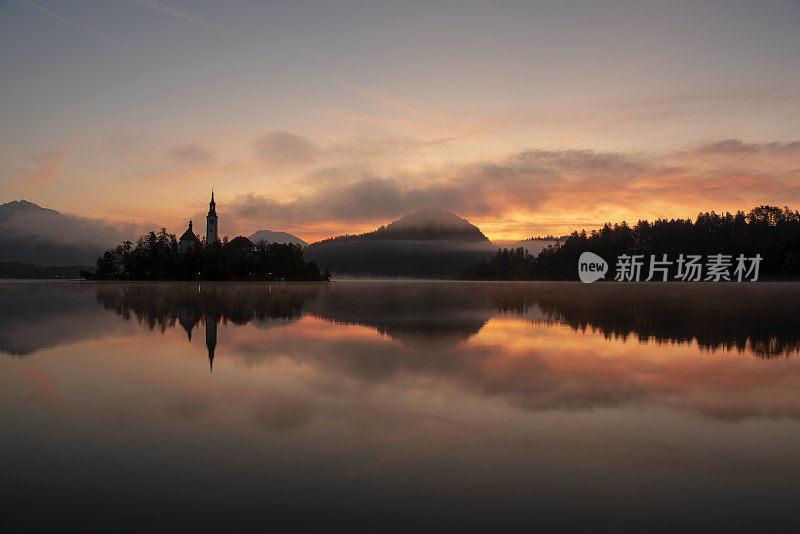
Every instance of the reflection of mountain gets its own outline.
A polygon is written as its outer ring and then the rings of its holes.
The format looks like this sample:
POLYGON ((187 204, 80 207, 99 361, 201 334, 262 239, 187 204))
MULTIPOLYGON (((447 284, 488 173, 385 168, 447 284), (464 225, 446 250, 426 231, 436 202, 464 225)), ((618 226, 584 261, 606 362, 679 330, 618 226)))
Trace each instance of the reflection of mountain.
POLYGON ((0 282, 0 351, 15 356, 26 356, 39 350, 92 337, 98 337, 118 326, 118 321, 97 306, 93 291, 78 282, 14 282, 0 282))
POLYGON ((336 322, 355 324, 371 327, 405 343, 418 344, 454 345, 465 340, 478 332, 494 313, 484 293, 463 291, 464 286, 456 282, 427 283, 423 282, 374 283, 357 282, 353 283, 335 283, 331 289, 309 303, 308 311, 316 316, 336 322))
POLYGON ((358 235, 345 235, 315 243, 305 249, 306 259, 319 263, 320 267, 341 274, 359 274, 387 276, 440 277, 452 277, 460 273, 464 267, 494 253, 494 247, 478 228, 467 221, 451 213, 439 210, 422 210, 406 216, 374 231, 358 235))

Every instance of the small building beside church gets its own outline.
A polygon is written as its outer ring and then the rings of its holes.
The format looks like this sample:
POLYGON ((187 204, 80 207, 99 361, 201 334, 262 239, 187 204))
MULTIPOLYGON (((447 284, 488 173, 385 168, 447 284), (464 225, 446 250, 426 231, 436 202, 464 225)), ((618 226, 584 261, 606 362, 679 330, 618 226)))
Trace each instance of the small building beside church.
POLYGON ((191 253, 196 253, 200 251, 202 247, 202 244, 200 240, 193 231, 192 226, 192 222, 190 219, 188 228, 180 238, 179 241, 179 254, 183 255, 191 253))

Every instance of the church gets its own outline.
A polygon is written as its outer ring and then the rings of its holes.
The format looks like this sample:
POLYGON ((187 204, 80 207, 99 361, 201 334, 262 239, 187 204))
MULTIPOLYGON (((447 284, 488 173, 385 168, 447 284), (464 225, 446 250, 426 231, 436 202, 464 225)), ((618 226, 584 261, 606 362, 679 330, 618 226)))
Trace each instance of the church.
MULTIPOLYGON (((214 197, 214 193, 212 189, 207 218, 206 233, 206 246, 219 241, 219 224, 214 197)), ((202 249, 203 245, 201 241, 193 230, 193 224, 190 219, 188 228, 179 239, 179 253, 182 255, 198 252, 202 249)), ((230 242, 225 244, 225 249, 235 249, 243 252, 255 250, 255 245, 246 237, 240 236, 235 238, 230 242)))

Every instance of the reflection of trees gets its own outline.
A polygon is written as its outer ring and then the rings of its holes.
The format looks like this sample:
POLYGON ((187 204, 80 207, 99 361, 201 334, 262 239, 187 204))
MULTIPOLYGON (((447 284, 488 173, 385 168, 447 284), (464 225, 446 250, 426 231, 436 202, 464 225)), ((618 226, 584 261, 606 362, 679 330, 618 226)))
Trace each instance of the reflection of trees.
POLYGON ((134 318, 151 329, 159 328, 162 332, 179 324, 191 339, 193 329, 202 321, 205 326, 205 339, 210 364, 212 365, 217 344, 217 326, 220 321, 241 325, 254 321, 263 323, 274 320, 293 320, 301 317, 306 299, 313 296, 322 288, 318 284, 302 284, 283 286, 273 292, 273 285, 260 283, 250 284, 204 283, 129 283, 125 284, 104 284, 97 286, 96 299, 108 310, 112 310, 126 320, 134 318))
POLYGON ((442 344, 456 344, 480 331, 493 312, 485 292, 462 291, 463 285, 456 283, 380 283, 336 283, 331 285, 307 284, 213 283, 110 283, 97 285, 97 298, 104 308, 115 312, 126 320, 134 319, 151 329, 165 330, 180 325, 191 339, 192 330, 202 321, 229 321, 235 324, 297 319, 305 312, 333 322, 366 326, 403 341, 442 344))
POLYGON ((97 287, 97 299, 105 306, 128 320, 133 317, 150 328, 165 329, 179 324, 189 333, 201 321, 229 321, 235 324, 295 319, 306 312, 330 321, 371 327, 405 343, 442 346, 460 343, 479 331, 492 316, 501 313, 529 317, 538 311, 540 319, 563 322, 576 330, 595 329, 606 337, 683 343, 695 340, 702 349, 749 350, 763 357, 800 351, 800 334, 795 317, 799 306, 800 284, 650 284, 494 283, 360 282, 335 284, 323 287, 312 284, 278 284, 272 285, 239 283, 223 284, 105 284, 97 287))
POLYGON ((596 329, 607 337, 626 339, 632 336, 641 341, 650 340, 679 343, 696 341, 701 348, 708 350, 750 350, 762 357, 799 352, 800 348, 800 331, 797 318, 800 307, 800 284, 650 284, 646 285, 594 284, 590 286, 579 284, 543 283, 508 287, 493 294, 493 302, 500 311, 522 314, 538 306, 546 318, 566 323, 576 330, 596 329))
POLYGON ((593 329, 610 338, 649 340, 680 343, 694 341, 703 349, 750 350, 763 357, 800 351, 800 331, 796 319, 800 298, 800 284, 649 284, 629 285, 602 283, 589 285, 569 283, 340 282, 329 285, 242 283, 126 283, 64 284, 38 283, 3 284, 0 293, 4 305, 0 312, 0 350, 12 354, 26 354, 44 347, 95 336, 114 327, 113 315, 103 313, 94 301, 126 320, 135 320, 149 328, 163 330, 181 325, 190 339, 197 326, 224 321, 236 324, 292 321, 307 313, 334 322, 371 327, 408 345, 438 348, 457 345, 476 333, 497 313, 518 315, 528 319, 560 321, 577 330, 593 329))
POLYGON ((228 321, 239 325, 254 321, 265 322, 278 319, 289 320, 298 318, 302 315, 304 302, 320 290, 322 286, 313 284, 300 284, 281 287, 278 291, 274 286, 261 283, 235 283, 129 283, 125 284, 102 284, 97 286, 97 299, 105 309, 111 310, 127 320, 134 318, 151 329, 159 327, 162 331, 179 323, 190 333, 192 329, 200 320, 228 321))

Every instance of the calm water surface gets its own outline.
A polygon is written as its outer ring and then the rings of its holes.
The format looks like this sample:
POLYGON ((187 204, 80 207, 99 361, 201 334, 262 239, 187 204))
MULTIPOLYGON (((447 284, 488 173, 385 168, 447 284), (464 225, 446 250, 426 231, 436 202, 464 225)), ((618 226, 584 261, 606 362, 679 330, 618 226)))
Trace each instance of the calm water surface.
POLYGON ((54 527, 70 531, 280 529, 406 530, 433 527, 443 530, 641 530, 798 531, 797 492, 800 476, 800 284, 695 285, 397 282, 338 282, 330 284, 193 284, 0 282, 0 530, 8 532, 54 527))

